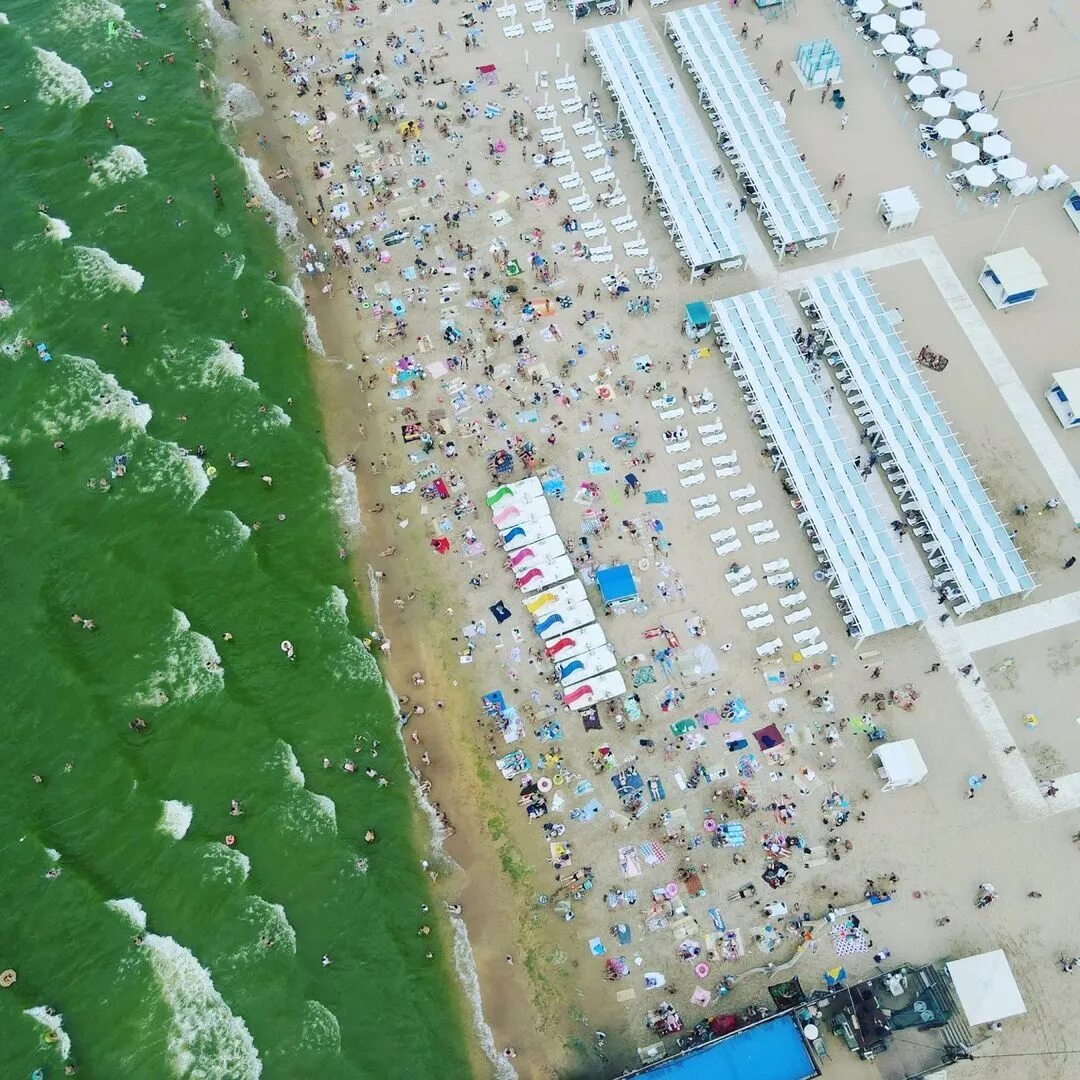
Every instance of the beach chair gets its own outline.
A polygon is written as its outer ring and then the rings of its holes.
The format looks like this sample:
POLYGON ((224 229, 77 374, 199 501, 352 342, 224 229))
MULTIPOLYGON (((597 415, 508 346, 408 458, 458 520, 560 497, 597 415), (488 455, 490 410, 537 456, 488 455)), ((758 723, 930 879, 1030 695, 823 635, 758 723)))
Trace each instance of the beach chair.
POLYGON ((594 239, 606 235, 607 230, 603 221, 597 217, 594 220, 580 224, 580 230, 586 239, 594 239))
POLYGON ((756 652, 759 657, 766 657, 776 652, 782 648, 783 643, 781 638, 776 638, 757 647, 756 652))
POLYGON ((756 544, 761 545, 775 542, 780 538, 780 533, 776 530, 769 532, 754 534, 754 540, 756 544))
POLYGON ((715 547, 716 554, 723 557, 728 555, 740 549, 742 545, 740 540, 736 539, 715 547))
POLYGON ((611 223, 617 232, 621 232, 630 231, 637 228, 637 223, 632 214, 628 213, 621 216, 614 218, 611 223))
POLYGON ((670 454, 677 454, 682 453, 690 449, 691 445, 689 441, 685 442, 670 444, 665 447, 666 451, 670 454))
POLYGON ((702 467, 703 463, 702 459, 694 459, 681 463, 677 467, 679 472, 684 473, 694 472, 702 467))
POLYGON ((593 160, 604 156, 606 151, 602 143, 598 142, 594 142, 583 147, 582 150, 587 159, 593 160))
POLYGON ((794 580, 794 574, 789 571, 767 576, 766 580, 769 585, 776 586, 783 586, 794 580))
POLYGON ((534 110, 534 114, 538 121, 547 123, 556 119, 556 111, 553 105, 537 105, 534 110))
POLYGON ((741 608, 741 614, 744 619, 750 619, 760 617, 768 613, 768 603, 760 603, 741 608))
POLYGON ((747 528, 751 535, 767 532, 773 530, 773 522, 769 519, 750 524, 747 528))
POLYGON ((721 479, 731 478, 741 474, 741 467, 737 465, 716 469, 715 476, 721 479))
POLYGON ((558 181, 564 190, 572 190, 581 186, 582 182, 581 176, 577 172, 558 177, 558 181))
POLYGON ((748 565, 744 565, 733 571, 729 571, 725 573, 725 578, 730 585, 735 585, 749 577, 752 572, 748 565))
POLYGON ((713 424, 699 425, 697 428, 699 434, 703 437, 719 433, 723 430, 723 424, 718 422, 713 424))
POLYGON ((572 129, 579 137, 584 138, 595 134, 596 129, 594 124, 591 121, 583 120, 572 125, 572 129))
POLYGON ((611 245, 602 245, 597 247, 589 247, 588 251, 590 261, 595 262, 605 262, 612 261, 613 256, 611 245))
POLYGON ((681 406, 680 408, 672 409, 659 414, 661 420, 667 421, 680 418, 684 415, 685 411, 681 406))
POLYGON ((538 14, 546 11, 546 4, 545 0, 526 0, 525 7, 527 12, 531 14, 538 14))
POLYGON ((730 498, 735 501, 750 499, 756 494, 756 489, 751 483, 743 488, 730 490, 729 494, 730 498))
POLYGON ((779 601, 782 607, 787 608, 793 608, 806 601, 806 596, 805 592, 800 591, 783 597, 779 601))
POLYGON ((551 32, 554 28, 554 23, 552 19, 547 18, 532 22, 532 27, 535 33, 540 34, 551 32))
POLYGON ((687 488, 700 485, 705 482, 705 474, 702 472, 687 477, 681 478, 679 482, 682 487, 687 488))
POLYGON ((516 16, 517 8, 515 4, 507 3, 496 9, 496 14, 499 19, 511 20, 516 16))
POLYGON ((757 580, 752 577, 733 586, 731 590, 733 595, 737 597, 748 593, 757 587, 757 580))
POLYGON ((586 194, 568 200, 568 204, 571 210, 575 213, 583 213, 592 209, 593 205, 591 197, 586 194))
POLYGON ((546 142, 557 142, 565 139, 563 128, 557 125, 541 130, 540 135, 541 139, 546 142))
POLYGON ((785 621, 788 625, 795 625, 800 622, 806 621, 812 617, 811 609, 807 607, 791 613, 784 617, 785 621))
POLYGON ((558 168, 575 168, 573 156, 569 151, 564 149, 553 156, 551 160, 552 166, 558 168))
POLYGON ((736 536, 736 529, 733 527, 728 527, 711 534, 710 539, 714 544, 722 543, 732 539, 736 536))
POLYGON ((599 200, 609 209, 626 204, 626 196, 617 185, 616 191, 598 196, 599 200))
POLYGON ((826 651, 828 647, 826 642, 817 642, 817 643, 801 649, 802 655, 806 657, 818 655, 826 651))
POLYGON ((702 508, 694 512, 695 519, 703 520, 719 514, 721 509, 719 505, 714 504, 702 508))
POLYGON ((584 104, 579 97, 560 100, 560 107, 564 115, 570 115, 584 110, 584 104))
POLYGON ((514 23, 503 27, 504 36, 509 39, 523 36, 525 31, 522 23, 514 23))
POLYGON ((793 640, 800 645, 805 645, 813 643, 821 634, 819 627, 815 626, 806 630, 797 633, 793 635, 793 640))
POLYGON ((689 501, 692 508, 698 509, 717 504, 718 500, 716 495, 697 496, 689 501))
POLYGON ((774 624, 775 620, 771 613, 759 618, 748 620, 746 624, 748 629, 753 630, 764 629, 774 624))
POLYGON ((781 558, 767 563, 763 563, 762 568, 765 573, 773 573, 788 569, 790 564, 786 558, 781 558))
POLYGON ((722 432, 717 434, 711 435, 703 438, 702 441, 703 446, 711 446, 721 444, 727 441, 727 434, 722 432))
POLYGON ((576 76, 570 75, 566 75, 555 80, 555 88, 561 92, 572 92, 577 90, 577 81, 576 76))
POLYGON ((737 460, 737 452, 732 452, 731 454, 715 456, 711 459, 712 465, 716 467, 724 467, 736 464, 737 460))
POLYGON ((602 184, 607 183, 615 179, 615 172, 608 166, 605 166, 591 171, 590 175, 594 183, 602 184))
POLYGON ((627 256, 633 258, 644 258, 649 256, 649 249, 644 241, 637 240, 623 243, 624 251, 627 256))

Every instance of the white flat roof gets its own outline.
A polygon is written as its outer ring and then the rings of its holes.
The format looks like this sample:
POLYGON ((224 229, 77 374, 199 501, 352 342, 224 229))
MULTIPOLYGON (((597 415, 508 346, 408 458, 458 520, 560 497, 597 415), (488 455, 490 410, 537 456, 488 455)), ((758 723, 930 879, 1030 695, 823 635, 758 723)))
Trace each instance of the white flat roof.
POLYGON ((1055 384, 1059 386, 1074 407, 1080 407, 1080 368, 1074 368, 1059 372, 1054 372, 1052 376, 1055 384))
POLYGON ((1045 287, 1048 283, 1039 265, 1025 249, 1019 248, 987 256, 984 261, 1001 283, 1007 295, 1045 287))
POLYGON ((947 963, 946 967, 952 980, 955 992, 970 1026, 987 1024, 1016 1015, 1024 1014, 1027 1010, 1003 949, 993 951, 947 963))

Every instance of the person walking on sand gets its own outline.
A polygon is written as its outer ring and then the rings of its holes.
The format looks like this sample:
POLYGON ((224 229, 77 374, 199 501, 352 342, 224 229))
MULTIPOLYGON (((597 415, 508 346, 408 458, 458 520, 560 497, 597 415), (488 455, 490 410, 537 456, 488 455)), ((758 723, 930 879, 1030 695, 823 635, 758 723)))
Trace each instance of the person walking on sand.
POLYGON ((973 799, 977 791, 988 778, 987 774, 969 775, 968 782, 968 798, 973 799))
POLYGON ((849 116, 847 112, 843 112, 840 123, 840 129, 841 131, 845 130, 849 119, 849 116))

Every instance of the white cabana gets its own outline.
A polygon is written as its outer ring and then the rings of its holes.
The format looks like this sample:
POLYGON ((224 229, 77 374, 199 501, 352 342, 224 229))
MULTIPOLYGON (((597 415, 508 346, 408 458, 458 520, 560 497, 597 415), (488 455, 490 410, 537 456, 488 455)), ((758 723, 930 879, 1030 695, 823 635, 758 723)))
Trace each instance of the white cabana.
POLYGON ((1028 1012, 1003 949, 999 949, 947 963, 946 969, 952 981, 954 992, 971 1027, 988 1024, 1028 1012))
POLYGON ((965 171, 965 178, 970 186, 974 188, 989 187, 996 183, 998 179, 997 175, 991 167, 983 165, 974 165, 965 171))
POLYGON ((959 120, 955 118, 946 118, 939 121, 935 126, 935 130, 940 139, 947 140, 954 140, 962 138, 966 131, 965 125, 959 120))
POLYGON ((890 15, 884 13, 880 13, 871 17, 869 24, 871 31, 880 35, 886 35, 894 33, 896 29, 896 20, 890 15))
POLYGON ((946 117, 951 110, 951 104, 945 99, 939 96, 932 96, 923 100, 920 107, 926 114, 938 119, 946 117))
POLYGON ((1053 373, 1053 384, 1045 395, 1055 414, 1064 428, 1080 427, 1080 416, 1077 412, 1080 408, 1080 367, 1053 373))
POLYGON ((980 285, 998 310, 1005 310, 1034 300, 1039 289, 1047 286, 1048 282, 1034 258, 1023 247, 987 256, 984 261, 984 267, 980 277, 980 285))
POLYGON ((938 78, 941 85, 951 91, 957 91, 962 90, 967 86, 968 78, 966 74, 957 69, 949 69, 940 73, 938 78))
POLYGON ((987 134, 996 131, 999 125, 996 116, 988 112, 976 112, 966 119, 970 129, 981 134, 987 134))
POLYGON ((926 17, 925 12, 919 9, 910 8, 900 12, 898 20, 901 25, 908 29, 918 29, 925 25, 926 17))
POLYGON ((1001 135, 996 134, 989 136, 982 141, 982 152, 993 158, 1002 158, 1007 157, 1011 154, 1012 148, 1010 140, 1001 135))
POLYGON ((934 48, 940 43, 940 35, 934 29, 923 27, 917 29, 912 33, 911 38, 916 47, 930 49, 934 48))
POLYGON ((1027 163, 1015 157, 1007 157, 995 163, 993 167, 1001 177, 1009 181, 1018 180, 1028 174, 1028 168, 1027 163))
POLYGON ((865 15, 873 15, 881 12, 884 6, 883 0, 857 0, 855 7, 861 13, 865 15))
POLYGON ((1039 179, 1033 176, 1025 175, 1016 180, 1008 181, 1006 185, 1011 195, 1016 196, 1028 195, 1033 193, 1039 188, 1039 179))
POLYGON ((883 192, 879 196, 877 211, 882 221, 890 231, 912 226, 918 218, 921 206, 912 188, 904 187, 883 192))
POLYGON ((881 41, 881 45, 885 52, 891 55, 900 55, 908 52, 910 45, 908 39, 896 33, 885 36, 881 41))
MULTIPOLYGON (((1070 186, 1063 207, 1064 210, 1078 232, 1080 232, 1080 182, 1073 182, 1070 186)), ((1080 405, 1080 395, 1075 399, 1080 405)))
POLYGON ((924 70, 925 66, 921 60, 909 54, 900 56, 894 63, 895 68, 901 75, 908 76, 915 75, 924 70))
POLYGON ((874 750, 872 756, 876 756, 881 764, 878 773, 880 778, 886 781, 883 791, 889 791, 897 788, 913 786, 921 782, 928 775, 928 770, 917 745, 913 738, 883 744, 874 750))
POLYGON ((966 141, 959 141, 950 146, 950 153, 953 159, 958 162, 965 165, 970 165, 979 161, 980 155, 979 149, 973 143, 966 141))
POLYGON ((908 83, 908 88, 911 94, 917 97, 927 97, 935 94, 938 89, 938 85, 935 79, 929 75, 919 74, 910 79, 908 83))
MULTIPOLYGON (((966 113, 976 113, 982 108, 982 103, 977 93, 969 90, 960 90, 952 94, 950 99, 957 110, 966 113)), ((943 86, 947 86, 944 78, 951 73, 947 71, 940 74, 939 81, 943 86)))
MULTIPOLYGON (((935 70, 943 70, 953 66, 953 55, 944 49, 932 49, 926 54, 925 61, 928 67, 935 70)), ((922 33, 921 30, 916 33, 922 33)))

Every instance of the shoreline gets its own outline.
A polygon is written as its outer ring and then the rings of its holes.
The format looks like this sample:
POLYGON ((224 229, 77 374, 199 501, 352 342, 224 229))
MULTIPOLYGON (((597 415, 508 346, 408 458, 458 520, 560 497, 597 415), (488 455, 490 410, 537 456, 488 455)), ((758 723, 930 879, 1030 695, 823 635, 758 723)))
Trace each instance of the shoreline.
MULTIPOLYGON (((428 728, 422 748, 411 744, 399 727, 415 801, 414 834, 416 847, 451 865, 435 884, 435 894, 448 902, 463 902, 463 916, 449 916, 442 938, 451 951, 448 972, 461 989, 458 1007, 473 1063, 503 1080, 516 1076, 558 1076, 558 1061, 532 1021, 538 991, 523 966, 508 967, 497 948, 488 955, 476 945, 496 937, 518 944, 518 933, 506 934, 504 906, 524 903, 523 895, 516 893, 481 821, 475 818, 477 787, 494 786, 486 759, 476 760, 479 743, 468 729, 458 733, 428 728), (426 770, 438 802, 422 793, 418 756, 426 748, 437 763, 426 770), (514 1067, 499 1050, 509 1044, 530 1060, 529 1068, 514 1067), (476 775, 473 783, 462 782, 463 769, 476 775), (452 824, 449 831, 440 819, 440 808, 452 824)), ((385 422, 390 431, 398 417, 392 404, 365 408, 364 434, 356 433, 353 421, 366 400, 343 406, 340 395, 358 393, 343 356, 362 351, 356 339, 369 337, 356 322, 347 293, 307 295, 298 276, 309 329, 316 329, 322 348, 309 348, 311 370, 331 471, 338 472, 350 452, 363 459, 363 452, 381 445, 374 428, 385 422)), ((321 230, 304 221, 315 184, 302 182, 302 165, 288 147, 281 149, 275 144, 293 132, 269 107, 278 89, 260 76, 257 65, 239 71, 224 55, 230 47, 250 44, 253 38, 233 22, 234 36, 219 39, 218 90, 237 84, 251 91, 263 111, 257 116, 221 117, 234 130, 236 150, 259 167, 260 177, 274 197, 297 216, 298 226, 295 240, 281 239, 283 256, 291 258, 287 243, 326 242, 321 230), (275 181, 270 162, 290 168, 291 177, 275 181), (257 145, 257 130, 276 135, 267 149, 257 145)), ((397 540, 398 555, 388 564, 395 567, 429 557, 423 545, 410 535, 403 546, 388 514, 372 515, 364 509, 379 502, 377 482, 365 469, 353 469, 360 518, 355 525, 341 521, 352 569, 376 571, 375 552, 397 540)), ((481 689, 460 684, 436 657, 427 655, 419 666, 394 648, 389 658, 378 658, 392 702, 396 685, 406 685, 417 666, 427 675, 438 668, 448 715, 469 716, 476 712, 481 689)), ((424 619, 375 600, 371 583, 354 576, 354 600, 361 618, 393 641, 405 640, 424 626, 424 619)), ((460 595, 450 590, 430 600, 435 614, 460 595)), ((515 821, 512 842, 530 837, 515 821)), ((267 5, 267 18, 281 16, 267 5)))

